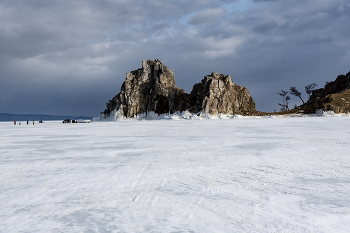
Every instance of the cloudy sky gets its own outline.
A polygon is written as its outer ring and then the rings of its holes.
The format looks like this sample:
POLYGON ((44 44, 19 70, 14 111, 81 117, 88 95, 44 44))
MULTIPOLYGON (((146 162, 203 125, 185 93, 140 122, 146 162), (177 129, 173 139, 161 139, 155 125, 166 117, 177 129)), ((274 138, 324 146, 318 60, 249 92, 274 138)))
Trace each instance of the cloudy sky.
MULTIPOLYGON (((1 0, 0 5, 0 112, 5 113, 80 115, 98 116, 105 107, 105 103, 119 92, 126 73, 141 67, 141 60, 150 60, 159 59, 175 72, 177 86, 190 92, 194 84, 213 71, 230 75, 236 84, 247 87, 255 101, 257 110, 271 112, 279 108, 277 103, 282 101, 276 91, 286 90, 295 85, 307 100, 303 86, 315 82, 322 88, 326 82, 334 80, 338 75, 347 73, 350 69, 350 0, 179 0, 8 0, 1 0)), ((296 97, 292 97, 291 105, 302 103, 296 97)))

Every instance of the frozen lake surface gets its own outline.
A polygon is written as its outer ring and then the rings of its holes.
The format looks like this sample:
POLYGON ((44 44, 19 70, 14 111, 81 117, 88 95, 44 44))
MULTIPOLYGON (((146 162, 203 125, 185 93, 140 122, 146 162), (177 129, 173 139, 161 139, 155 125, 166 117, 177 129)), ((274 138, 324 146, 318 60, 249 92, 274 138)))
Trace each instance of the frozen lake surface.
POLYGON ((349 232, 350 226, 350 116, 337 117, 275 118, 254 118, 219 120, 143 121, 126 122, 98 122, 90 124, 64 124, 57 122, 46 122, 42 124, 15 126, 11 123, 0 122, 0 232, 349 232))

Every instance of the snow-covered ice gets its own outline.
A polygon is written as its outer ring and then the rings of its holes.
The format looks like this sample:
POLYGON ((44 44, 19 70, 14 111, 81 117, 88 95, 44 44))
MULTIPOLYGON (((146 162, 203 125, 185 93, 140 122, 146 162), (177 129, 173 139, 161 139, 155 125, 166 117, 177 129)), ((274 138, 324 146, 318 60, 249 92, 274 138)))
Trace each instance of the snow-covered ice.
POLYGON ((350 116, 332 117, 236 118, 225 120, 171 120, 100 122, 88 124, 64 124, 57 122, 47 122, 43 124, 15 126, 11 123, 0 122, 0 232, 349 232, 350 226, 350 116))

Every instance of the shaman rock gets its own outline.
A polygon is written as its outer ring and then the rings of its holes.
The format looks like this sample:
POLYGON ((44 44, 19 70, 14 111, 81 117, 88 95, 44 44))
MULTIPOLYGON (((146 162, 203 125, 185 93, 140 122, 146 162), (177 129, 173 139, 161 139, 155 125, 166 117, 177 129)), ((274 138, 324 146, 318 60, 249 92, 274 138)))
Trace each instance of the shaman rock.
POLYGON ((153 61, 149 60, 148 61, 142 60, 142 68, 126 74, 126 79, 122 85, 120 93, 107 103, 105 111, 101 113, 101 118, 108 118, 112 112, 117 111, 119 115, 116 117, 126 117, 131 118, 137 115, 153 111, 158 114, 169 113, 173 113, 177 111, 183 111, 187 110, 193 113, 217 115, 219 113, 232 115, 236 114, 247 115, 256 115, 255 104, 247 89, 236 84, 232 81, 230 76, 216 73, 205 76, 201 83, 195 84, 191 93, 187 95, 184 90, 177 87, 173 70, 169 69, 158 60, 153 61))
POLYGON ((195 84, 192 91, 189 96, 189 112, 200 112, 204 114, 216 115, 221 113, 224 114, 233 115, 237 114, 244 115, 256 115, 255 103, 253 99, 250 95, 247 89, 241 86, 235 84, 232 80, 230 75, 226 75, 220 74, 214 72, 210 75, 205 76, 203 80, 199 83, 195 84))

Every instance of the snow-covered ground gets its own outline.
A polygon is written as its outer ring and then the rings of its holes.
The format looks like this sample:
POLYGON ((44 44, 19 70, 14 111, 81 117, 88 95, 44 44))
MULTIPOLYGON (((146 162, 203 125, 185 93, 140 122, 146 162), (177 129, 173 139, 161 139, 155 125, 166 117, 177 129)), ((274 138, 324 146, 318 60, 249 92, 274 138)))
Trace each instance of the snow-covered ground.
POLYGON ((240 118, 224 120, 172 120, 97 122, 89 124, 63 124, 59 122, 48 122, 41 124, 15 126, 11 123, 0 123, 0 232, 349 232, 350 226, 350 116, 334 117, 240 118))

